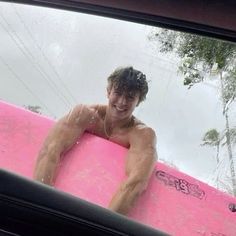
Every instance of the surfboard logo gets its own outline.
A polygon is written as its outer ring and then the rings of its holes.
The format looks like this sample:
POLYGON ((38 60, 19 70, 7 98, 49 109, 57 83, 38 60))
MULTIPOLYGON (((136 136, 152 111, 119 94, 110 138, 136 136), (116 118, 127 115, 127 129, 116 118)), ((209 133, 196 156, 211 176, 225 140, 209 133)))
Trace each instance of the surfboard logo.
POLYGON ((199 199, 203 199, 204 195, 205 197, 205 192, 201 189, 200 189, 198 185, 192 184, 187 181, 183 179, 180 179, 163 171, 158 171, 160 170, 156 171, 155 175, 159 181, 160 181, 166 185, 170 186, 175 188, 176 190, 188 195, 191 195, 198 198, 199 199))
POLYGON ((230 211, 235 212, 236 212, 236 204, 234 203, 230 203, 229 206, 228 206, 230 211))

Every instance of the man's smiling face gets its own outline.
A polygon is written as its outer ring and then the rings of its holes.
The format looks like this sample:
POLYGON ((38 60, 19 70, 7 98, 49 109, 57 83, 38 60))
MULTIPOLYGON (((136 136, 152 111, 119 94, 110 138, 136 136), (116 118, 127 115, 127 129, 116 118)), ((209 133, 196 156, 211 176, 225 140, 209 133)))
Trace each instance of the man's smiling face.
POLYGON ((134 110, 137 105, 138 105, 139 101, 139 93, 124 91, 120 91, 113 86, 111 87, 113 88, 108 88, 107 91, 108 101, 109 99, 108 105, 109 113, 112 119, 117 120, 129 119, 131 117, 134 110))

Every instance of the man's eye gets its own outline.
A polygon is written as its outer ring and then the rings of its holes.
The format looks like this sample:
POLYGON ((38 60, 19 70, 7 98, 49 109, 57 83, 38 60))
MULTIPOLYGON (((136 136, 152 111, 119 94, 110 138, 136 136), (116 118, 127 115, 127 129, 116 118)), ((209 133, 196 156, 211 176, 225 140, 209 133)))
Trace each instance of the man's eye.
POLYGON ((123 94, 121 92, 115 91, 115 94, 121 96, 123 94))
POLYGON ((127 99, 130 100, 134 100, 134 97, 132 96, 128 96, 127 99))

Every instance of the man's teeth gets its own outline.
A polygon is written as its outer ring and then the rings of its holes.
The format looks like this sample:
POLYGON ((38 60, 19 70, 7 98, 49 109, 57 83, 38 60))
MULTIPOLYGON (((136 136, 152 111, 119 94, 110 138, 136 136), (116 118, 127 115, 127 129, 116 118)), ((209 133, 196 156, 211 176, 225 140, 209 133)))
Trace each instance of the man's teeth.
POLYGON ((125 109, 117 107, 115 108, 119 111, 124 111, 125 109))

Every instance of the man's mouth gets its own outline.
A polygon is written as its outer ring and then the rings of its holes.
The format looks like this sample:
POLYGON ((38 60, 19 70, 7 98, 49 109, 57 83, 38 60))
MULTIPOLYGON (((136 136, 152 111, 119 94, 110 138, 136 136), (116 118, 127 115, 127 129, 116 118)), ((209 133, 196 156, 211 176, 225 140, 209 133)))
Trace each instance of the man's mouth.
POLYGON ((128 109, 120 107, 119 107, 115 105, 114 104, 115 109, 120 112, 124 112, 128 109))

